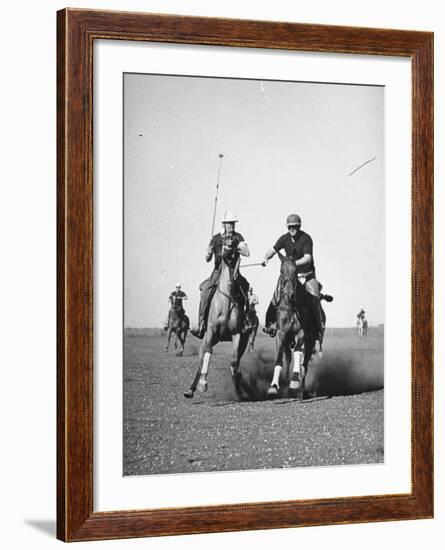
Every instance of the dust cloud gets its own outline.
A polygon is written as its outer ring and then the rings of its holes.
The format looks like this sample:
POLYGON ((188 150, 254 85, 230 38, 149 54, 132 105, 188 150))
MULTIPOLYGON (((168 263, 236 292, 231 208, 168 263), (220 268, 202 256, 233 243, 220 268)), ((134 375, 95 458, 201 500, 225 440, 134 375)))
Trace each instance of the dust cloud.
MULTIPOLYGON (((306 389, 309 394, 320 396, 352 395, 382 389, 384 385, 384 363, 383 350, 369 350, 348 349, 342 350, 325 351, 321 360, 316 353, 309 365, 306 381, 306 389)), ((266 393, 272 379, 274 364, 274 354, 270 351, 261 350, 244 357, 242 363, 242 369, 247 385, 250 390, 250 398, 254 400, 261 400, 266 398, 266 393)), ((280 380, 280 387, 285 388, 288 384, 286 377, 285 368, 283 368, 280 380)))

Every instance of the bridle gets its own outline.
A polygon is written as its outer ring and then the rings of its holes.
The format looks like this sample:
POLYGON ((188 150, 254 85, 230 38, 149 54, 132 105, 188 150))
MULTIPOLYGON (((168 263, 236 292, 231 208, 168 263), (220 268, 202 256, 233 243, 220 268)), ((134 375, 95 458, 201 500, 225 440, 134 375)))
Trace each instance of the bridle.
MULTIPOLYGON (((231 290, 234 280, 235 276, 238 272, 241 259, 241 257, 238 258, 234 267, 232 268, 227 260, 221 252, 221 262, 224 262, 229 270, 230 279, 229 282, 230 288, 231 290)), ((239 307, 237 303, 232 296, 221 290, 220 286, 221 278, 220 279, 216 290, 229 300, 231 306, 238 308, 239 307)))
MULTIPOLYGON (((284 277, 284 273, 281 273, 282 280, 281 281, 281 286, 279 303, 278 308, 279 311, 284 311, 293 312, 294 308, 292 304, 295 295, 296 287, 296 274, 290 277, 284 277), (285 303, 281 303, 284 297, 285 299, 285 303), (289 285, 291 289, 289 293, 289 285)), ((291 261, 293 260, 285 259, 283 257, 282 261, 291 261)))

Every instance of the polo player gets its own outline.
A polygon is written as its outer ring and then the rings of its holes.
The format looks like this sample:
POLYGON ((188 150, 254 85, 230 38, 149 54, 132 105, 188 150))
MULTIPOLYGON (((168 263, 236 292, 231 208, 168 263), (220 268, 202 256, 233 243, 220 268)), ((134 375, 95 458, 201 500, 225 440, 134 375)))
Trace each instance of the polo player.
POLYGON ((259 303, 258 297, 257 296, 253 291, 253 287, 249 286, 248 298, 249 306, 249 310, 253 312, 256 312, 256 307, 259 303))
MULTIPOLYGON (((240 256, 248 257, 250 253, 246 242, 241 234, 235 231, 235 224, 239 221, 233 211, 227 210, 222 219, 222 231, 213 236, 208 246, 205 258, 206 262, 210 262, 214 257, 214 268, 209 278, 202 282, 199 288, 201 293, 200 298, 198 328, 190 330, 192 334, 201 339, 203 338, 206 330, 207 317, 212 297, 218 285, 222 258, 223 253, 232 253, 232 257, 234 264, 239 261, 240 256)), ((241 293, 242 302, 245 308, 248 309, 248 303, 247 296, 249 285, 248 281, 236 270, 235 277, 235 281, 241 293)))
MULTIPOLYGON (((169 300, 172 309, 176 310, 181 317, 185 316, 185 311, 183 305, 183 301, 188 299, 186 293, 181 290, 181 284, 177 283, 175 286, 175 290, 170 293, 169 300)), ((168 330, 170 317, 170 314, 168 314, 167 320, 164 326, 164 330, 168 330)))
MULTIPOLYGON (((280 237, 272 248, 268 249, 265 254, 264 265, 276 254, 284 250, 287 258, 294 260, 297 268, 297 275, 300 281, 304 281, 304 286, 306 290, 312 298, 312 308, 317 325, 317 333, 322 335, 323 329, 323 319, 321 309, 320 300, 322 297, 320 293, 321 287, 315 276, 315 266, 313 254, 313 242, 310 235, 301 230, 301 219, 299 215, 295 214, 290 214, 287 218, 286 223, 288 232, 280 237)), ((277 307, 280 299, 281 283, 281 276, 278 280, 274 294, 266 313, 265 326, 262 330, 274 338, 276 333, 276 317, 277 307)), ((332 297, 323 294, 323 300, 332 301, 332 297)))

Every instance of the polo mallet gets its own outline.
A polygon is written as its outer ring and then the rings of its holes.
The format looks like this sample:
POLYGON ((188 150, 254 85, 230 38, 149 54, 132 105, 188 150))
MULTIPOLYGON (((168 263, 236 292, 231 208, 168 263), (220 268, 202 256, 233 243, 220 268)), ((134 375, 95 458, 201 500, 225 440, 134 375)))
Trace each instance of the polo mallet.
POLYGON ((213 237, 217 206, 218 194, 219 190, 220 176, 222 164, 222 160, 224 155, 220 153, 218 156, 220 160, 217 174, 216 195, 215 193, 214 207, 212 225, 211 234, 211 238, 213 237))
POLYGON ((263 261, 264 262, 253 263, 240 265, 239 267, 242 268, 258 266, 265 266, 265 262, 263 261))

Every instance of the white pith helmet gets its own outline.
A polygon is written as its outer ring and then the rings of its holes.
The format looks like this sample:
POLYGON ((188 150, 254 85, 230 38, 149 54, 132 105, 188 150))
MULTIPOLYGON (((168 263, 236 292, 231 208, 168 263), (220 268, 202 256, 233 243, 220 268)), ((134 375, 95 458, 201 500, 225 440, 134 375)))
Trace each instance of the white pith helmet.
POLYGON ((175 287, 177 288, 182 286, 181 285, 180 283, 176 283, 175 287))
POLYGON ((234 212, 230 210, 226 210, 223 217, 221 221, 223 223, 236 223, 238 220, 235 213, 234 212))

